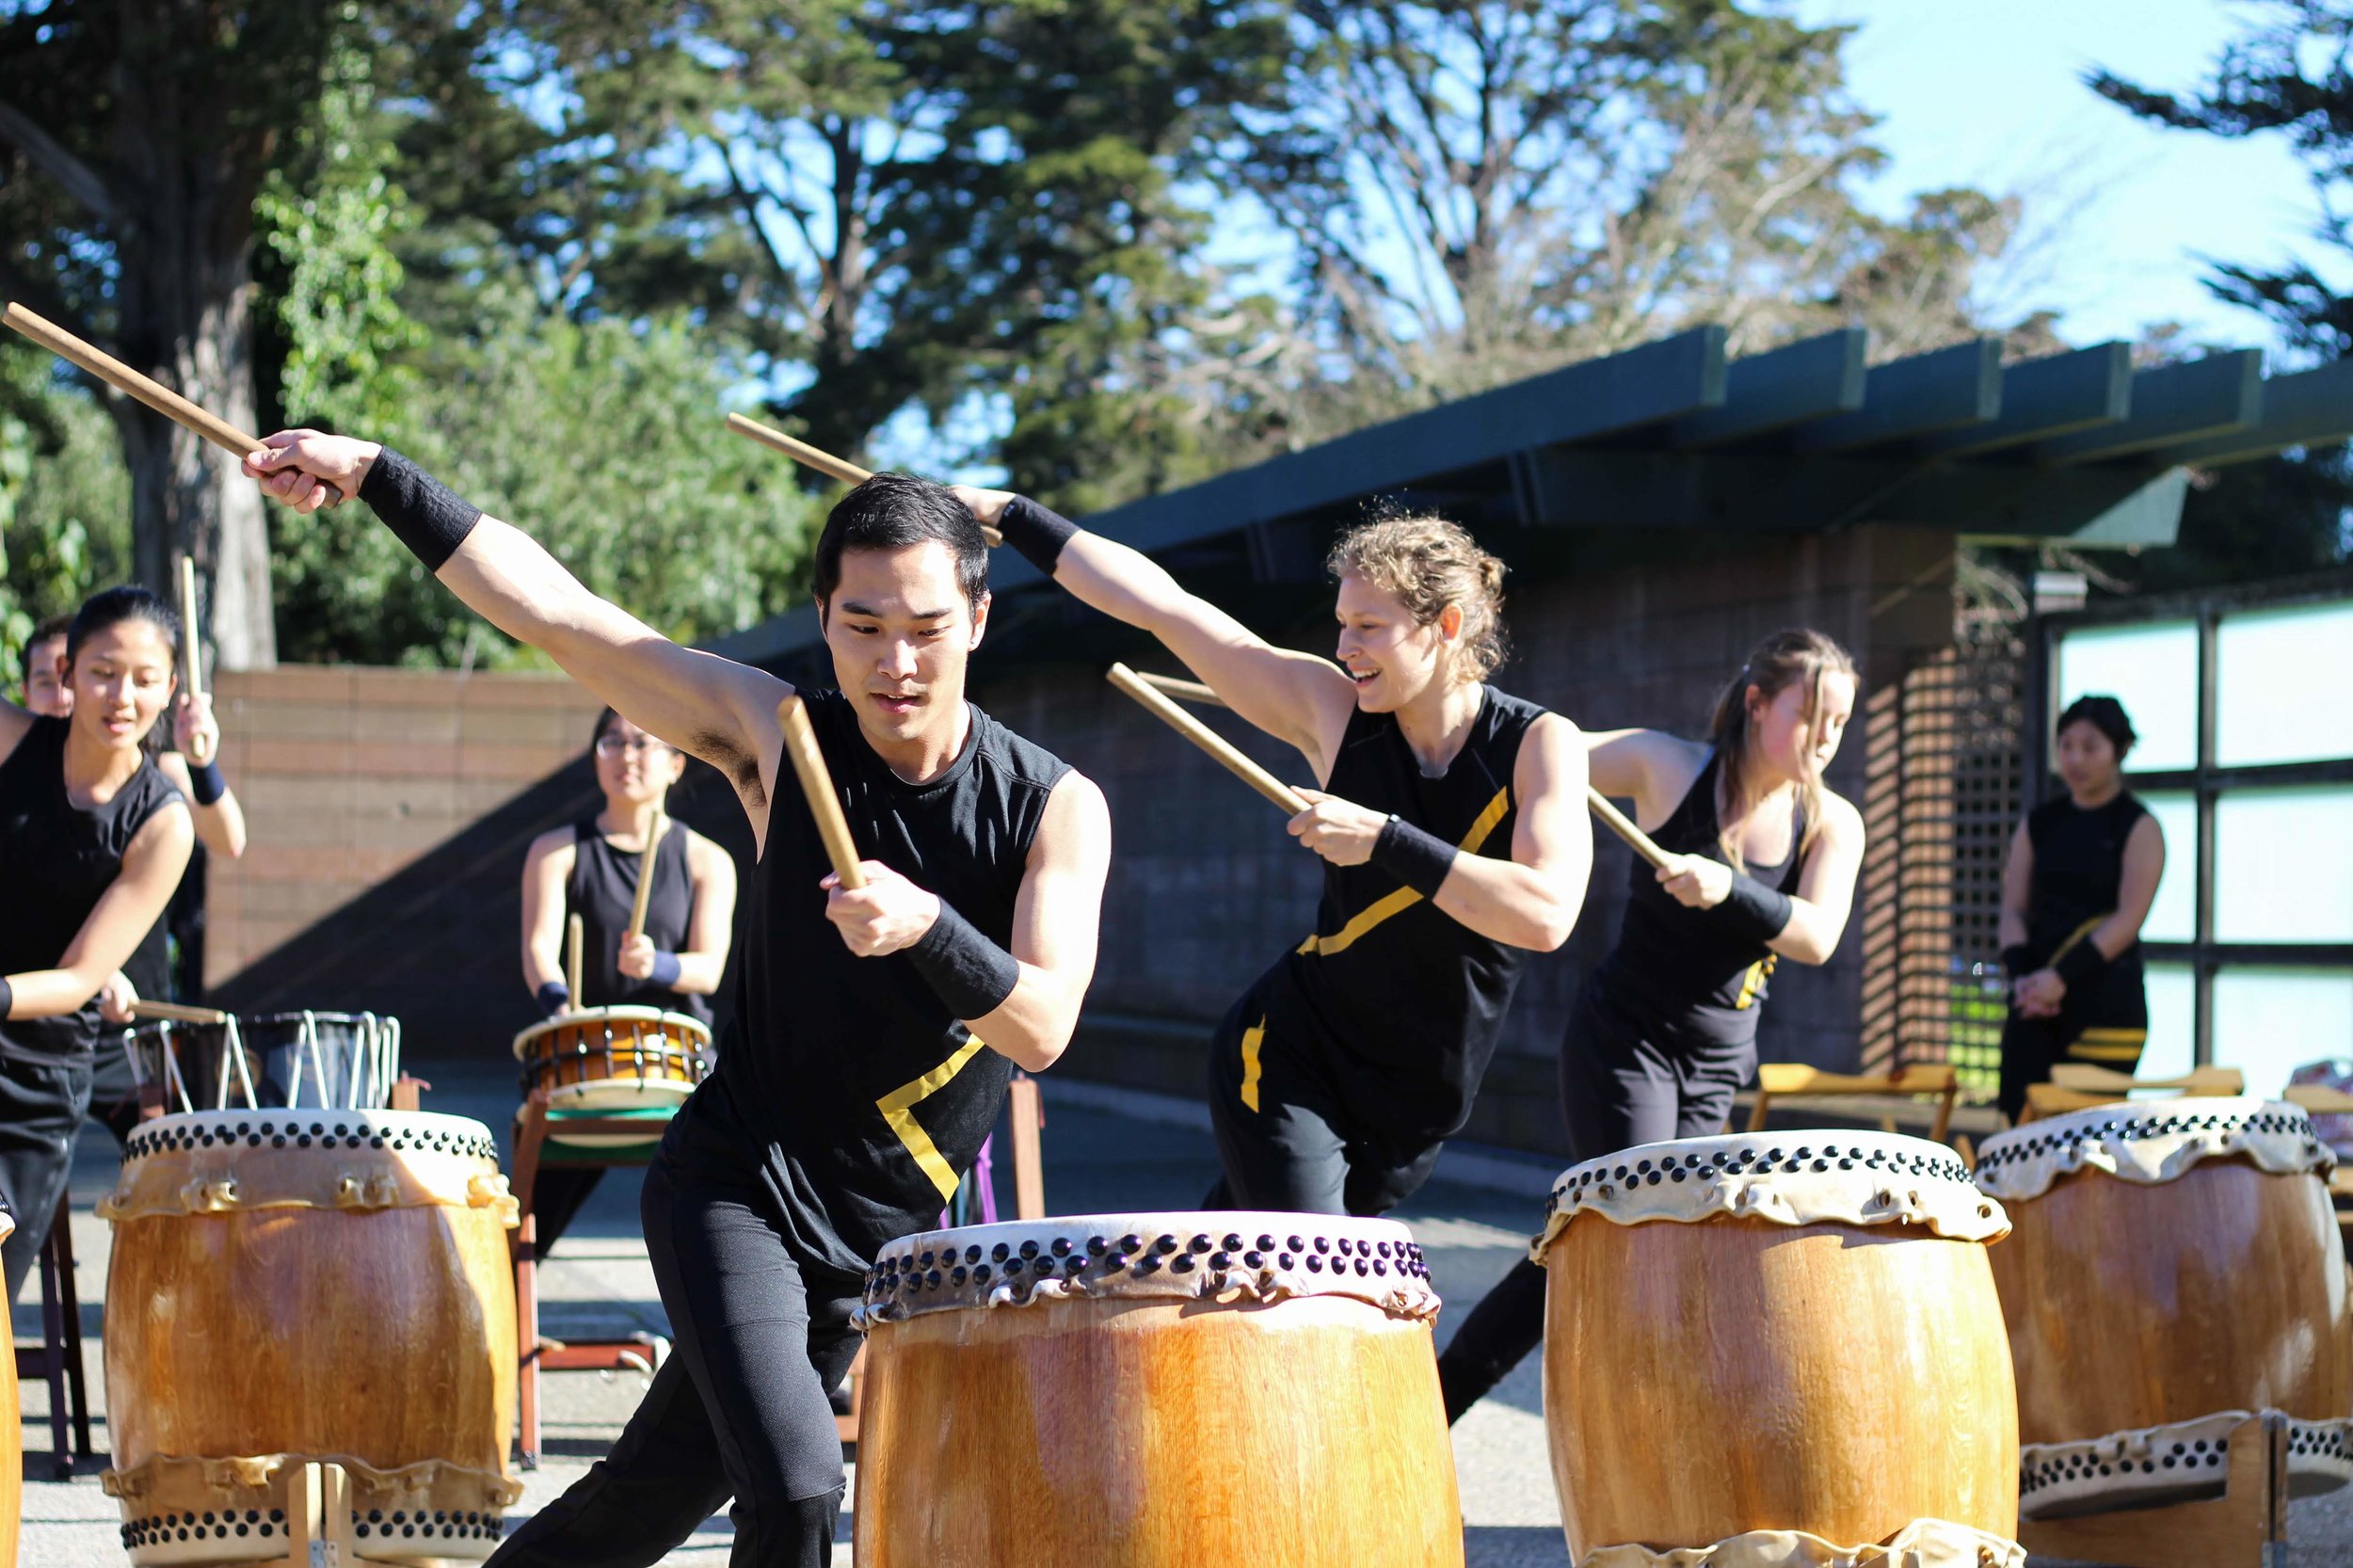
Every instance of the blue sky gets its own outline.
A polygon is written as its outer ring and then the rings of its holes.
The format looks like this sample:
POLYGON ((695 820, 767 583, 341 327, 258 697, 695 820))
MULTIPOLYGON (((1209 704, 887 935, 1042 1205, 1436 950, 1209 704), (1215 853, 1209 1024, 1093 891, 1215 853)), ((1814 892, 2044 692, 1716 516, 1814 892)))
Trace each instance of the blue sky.
POLYGON ((2267 265, 2301 254, 2334 278, 2342 271, 2306 236, 2320 209, 2301 168, 2280 137, 2236 141, 2153 128, 2117 110, 2080 85, 2084 71, 2100 64, 2150 87, 2187 88, 2203 79, 2223 44, 2245 30, 2249 9, 2222 0, 1798 0, 1795 10, 1807 23, 1853 22, 1862 29, 1849 46, 1849 81, 1861 104, 1884 117, 1878 137, 1892 160, 1868 195, 1888 212, 1901 211, 1911 192, 1961 183, 2024 194, 2029 216, 2028 253, 1989 286, 2005 312, 2041 305, 2062 312, 2061 333, 2077 344, 2135 336, 2145 323, 2182 321, 2200 342, 2273 347, 2262 320, 2217 302, 2200 286, 2202 255, 2267 265))

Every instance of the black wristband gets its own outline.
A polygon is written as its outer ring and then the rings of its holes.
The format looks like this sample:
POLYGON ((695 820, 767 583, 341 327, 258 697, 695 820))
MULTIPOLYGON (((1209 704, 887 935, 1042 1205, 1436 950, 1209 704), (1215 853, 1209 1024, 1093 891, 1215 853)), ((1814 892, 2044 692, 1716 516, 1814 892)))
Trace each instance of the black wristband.
POLYGON ((12 986, 6 976, 0 976, 0 1019, 6 1019, 12 1011, 13 1000, 12 986))
POLYGON ((451 557, 484 514, 391 447, 382 447, 360 485, 358 496, 429 569, 436 572, 451 557))
POLYGON ((1026 496, 1016 495, 1006 504, 997 525, 1003 542, 1050 579, 1065 544, 1079 530, 1077 525, 1026 496))
POLYGON ((1397 878, 1403 886, 1434 899, 1460 851, 1435 836, 1392 814, 1384 825, 1368 859, 1374 867, 1397 878))
POLYGON ((1745 872, 1735 871, 1726 899, 1720 906, 1720 920, 1735 928, 1742 936, 1760 942, 1769 942, 1785 930, 1794 906, 1789 895, 1769 888, 1745 872))
POLYGON ((1019 979, 1017 960, 971 925, 943 899, 937 918, 919 941, 905 951, 910 962, 958 1020, 971 1020, 992 1012, 1011 995, 1019 979))
POLYGON ((2050 966, 2066 985, 2070 994, 2080 999, 2095 984, 2109 966, 2110 960, 2098 948, 2088 934, 2050 966))
POLYGON ((2022 979, 2034 969, 2031 958, 2031 950, 2026 944, 2014 944, 2002 949, 2001 960, 2006 976, 2012 981, 2022 979))
POLYGON ((534 998, 545 1016, 552 1016, 567 1010, 571 1000, 568 984, 560 981, 552 981, 538 986, 534 998))
POLYGON ((197 766, 190 766, 189 773, 192 792, 196 805, 211 806, 219 801, 228 792, 228 785, 217 764, 213 761, 197 766))

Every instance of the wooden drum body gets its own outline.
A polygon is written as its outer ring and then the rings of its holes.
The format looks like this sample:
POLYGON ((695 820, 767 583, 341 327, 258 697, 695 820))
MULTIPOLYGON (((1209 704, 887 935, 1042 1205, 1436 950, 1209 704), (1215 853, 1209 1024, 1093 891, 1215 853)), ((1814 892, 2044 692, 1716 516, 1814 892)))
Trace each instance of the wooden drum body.
POLYGON ((2006 1206, 2016 1230, 1993 1262, 2018 1374, 2026 1516, 2052 1517, 2220 1495, 2230 1430, 2254 1413, 2275 1410, 2290 1417, 2289 1487, 2294 1496, 2326 1491, 2353 1476, 2353 1312, 2325 1176, 2333 1158, 2298 1107, 2251 1098, 2164 1100, 2107 1106, 2031 1123, 1984 1143, 1977 1180, 2006 1206))
MULTIPOLYGON (((22 1506, 23 1465, 22 1461, 22 1428, 14 1354, 0 1356, 0 1414, 6 1415, 0 1438, 0 1568, 12 1568, 16 1562, 22 1506)), ((0 1242, 13 1233, 15 1223, 5 1195, 0 1195, 0 1242)))
POLYGON ((891 1245, 871 1273, 861 1319, 869 1333, 855 1531, 860 1568, 1176 1568, 1205 1563, 1281 1563, 1286 1568, 1458 1568, 1464 1560, 1460 1508, 1432 1344, 1437 1300, 1408 1230, 1397 1223, 1299 1214, 1209 1213, 1086 1217, 977 1226, 922 1234, 891 1245))
POLYGON ((350 1472, 358 1549, 366 1559, 484 1559, 500 1542, 503 1512, 521 1492, 504 1468, 516 1401, 516 1319, 507 1233, 517 1221, 488 1128, 466 1118, 420 1112, 265 1110, 169 1116, 142 1124, 130 1138, 119 1187, 98 1208, 116 1225, 108 1284, 104 1366, 114 1462, 104 1487, 123 1502, 125 1546, 136 1565, 248 1561, 286 1551, 287 1478, 307 1461, 332 1460, 350 1472))
POLYGON ((1548 1269, 1544 1400, 1571 1559, 1589 1568, 1636 1568, 1678 1552, 1673 1562, 1915 1562, 1926 1568, 2016 1565, 2017 1420, 2009 1361, 1986 1249, 2008 1226, 1948 1148, 1918 1139, 1842 1131, 1800 1131, 1652 1144, 1569 1169, 1557 1183, 1536 1256, 1548 1269))
MULTIPOLYGON (((711 1031, 695 1017, 648 1007, 612 1006, 562 1013, 517 1034, 514 1043, 524 1095, 547 1089, 552 1112, 676 1110, 709 1072, 711 1031)), ((635 1140, 616 1137, 575 1139, 580 1144, 626 1144, 635 1140)))

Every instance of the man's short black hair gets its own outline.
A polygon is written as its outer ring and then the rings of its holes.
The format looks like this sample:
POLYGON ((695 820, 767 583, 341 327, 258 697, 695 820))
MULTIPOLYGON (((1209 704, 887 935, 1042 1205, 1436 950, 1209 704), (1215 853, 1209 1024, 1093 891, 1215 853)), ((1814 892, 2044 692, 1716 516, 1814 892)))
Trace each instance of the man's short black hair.
POLYGON ((954 555, 960 588, 976 613, 988 585, 988 547, 980 526, 968 508, 945 487, 904 473, 882 471, 852 489, 830 512, 814 550, 812 587, 818 601, 828 606, 840 581, 841 554, 850 550, 898 550, 936 540, 947 545, 954 555))
POLYGON ((28 682, 32 673, 34 650, 52 639, 68 636, 73 620, 72 612, 62 612, 45 618, 35 627, 21 651, 22 674, 28 682))

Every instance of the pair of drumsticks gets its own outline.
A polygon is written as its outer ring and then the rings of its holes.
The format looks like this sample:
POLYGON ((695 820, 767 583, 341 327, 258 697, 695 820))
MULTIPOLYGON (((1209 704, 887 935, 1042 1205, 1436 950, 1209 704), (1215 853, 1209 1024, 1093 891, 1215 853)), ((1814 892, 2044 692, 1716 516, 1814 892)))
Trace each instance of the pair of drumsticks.
MULTIPOLYGON (((13 302, 5 308, 5 324, 203 437, 242 456, 261 449, 259 440, 13 302)), ((1307 802, 1164 696, 1165 690, 1196 701, 1220 702, 1213 692, 1199 683, 1140 675, 1116 664, 1107 677, 1117 686, 1291 816, 1307 809, 1307 802)), ((857 857, 813 732, 798 697, 787 697, 776 710, 789 755, 842 887, 864 887, 857 857)), ((861 484, 871 472, 737 412, 727 417, 728 428, 842 483, 861 484)), ((1637 826, 1597 792, 1588 788, 1588 808, 1652 866, 1664 870, 1669 857, 1637 826)), ((633 932, 642 920, 654 845, 649 840, 641 871, 633 932)), ((194 608, 192 568, 184 567, 183 589, 193 643, 194 608)), ((1001 542, 995 529, 983 528, 991 546, 1001 542)))

